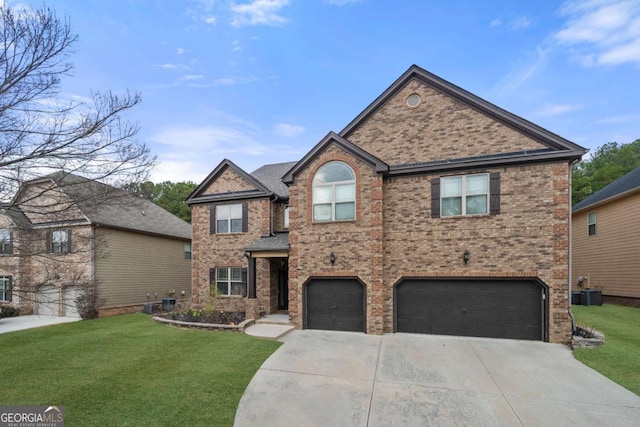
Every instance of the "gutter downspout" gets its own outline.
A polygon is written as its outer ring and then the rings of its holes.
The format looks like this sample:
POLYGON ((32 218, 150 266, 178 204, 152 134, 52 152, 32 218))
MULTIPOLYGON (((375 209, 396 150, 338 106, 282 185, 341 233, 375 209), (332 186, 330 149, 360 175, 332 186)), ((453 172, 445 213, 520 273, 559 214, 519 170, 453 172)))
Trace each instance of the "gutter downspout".
POLYGON ((573 243, 572 234, 573 236, 572 227, 572 166, 578 162, 578 159, 569 164, 569 204, 568 227, 569 238, 568 253, 568 313, 571 319, 572 329, 572 335, 576 328, 576 321, 574 316, 572 312, 572 270, 572 241, 573 243))

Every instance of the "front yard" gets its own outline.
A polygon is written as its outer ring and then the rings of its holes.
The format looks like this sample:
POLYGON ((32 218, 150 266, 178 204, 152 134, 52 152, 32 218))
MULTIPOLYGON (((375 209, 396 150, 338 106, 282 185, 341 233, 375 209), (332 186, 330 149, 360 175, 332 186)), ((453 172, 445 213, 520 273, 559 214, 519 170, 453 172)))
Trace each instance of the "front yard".
POLYGON ((0 335, 3 362, 0 366, 0 402, 4 405, 64 405, 66 425, 98 426, 191 425, 232 425, 239 401, 248 383, 263 362, 282 343, 256 339, 240 333, 179 329, 155 323, 144 314, 132 314, 66 324, 0 335))
POLYGON ((577 359, 640 396, 640 309, 609 304, 601 306, 573 306, 572 309, 579 325, 598 330, 605 334, 605 344, 601 347, 590 349, 575 349, 574 354, 577 359))

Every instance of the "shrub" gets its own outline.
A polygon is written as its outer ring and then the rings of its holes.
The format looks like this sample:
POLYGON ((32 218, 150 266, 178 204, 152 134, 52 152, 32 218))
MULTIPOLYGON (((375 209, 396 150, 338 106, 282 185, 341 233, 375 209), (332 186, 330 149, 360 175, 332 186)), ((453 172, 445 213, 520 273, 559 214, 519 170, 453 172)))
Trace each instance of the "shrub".
POLYGON ((17 308, 13 306, 4 306, 0 307, 0 318, 15 317, 20 315, 20 310, 17 308))

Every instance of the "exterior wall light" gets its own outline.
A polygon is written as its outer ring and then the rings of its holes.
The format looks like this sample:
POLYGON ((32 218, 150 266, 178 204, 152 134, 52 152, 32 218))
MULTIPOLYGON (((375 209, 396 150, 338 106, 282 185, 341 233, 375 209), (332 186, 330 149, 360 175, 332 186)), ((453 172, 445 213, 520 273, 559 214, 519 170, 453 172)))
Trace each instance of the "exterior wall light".
POLYGON ((331 251, 329 258, 330 262, 332 266, 335 265, 336 259, 335 254, 332 252, 331 251))
POLYGON ((465 250, 463 254, 462 259, 464 261, 465 267, 470 259, 470 252, 467 250, 465 250))

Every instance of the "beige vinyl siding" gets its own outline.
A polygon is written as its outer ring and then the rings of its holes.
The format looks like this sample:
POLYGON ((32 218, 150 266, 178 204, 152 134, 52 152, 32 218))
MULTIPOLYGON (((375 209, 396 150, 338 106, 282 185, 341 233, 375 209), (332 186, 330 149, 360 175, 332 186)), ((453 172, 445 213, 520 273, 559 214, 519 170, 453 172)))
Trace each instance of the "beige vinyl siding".
POLYGON ((638 259, 640 252, 640 192, 581 212, 573 216, 573 256, 572 281, 574 289, 579 290, 576 284, 578 277, 582 276, 588 278, 585 287, 600 289, 604 295, 640 298, 640 263, 638 259), (596 234, 589 236, 588 231, 588 214, 596 212, 596 234))
POLYGON ((189 298, 191 293, 191 262, 184 257, 184 244, 190 244, 190 240, 180 240, 110 229, 98 229, 99 240, 101 247, 105 248, 96 261, 96 277, 99 284, 101 302, 101 308, 109 308, 147 303, 147 291, 151 296, 151 301, 154 301, 154 292, 158 293, 157 303, 171 290, 175 290, 175 298, 181 298, 181 290, 186 292, 185 298, 189 298))

